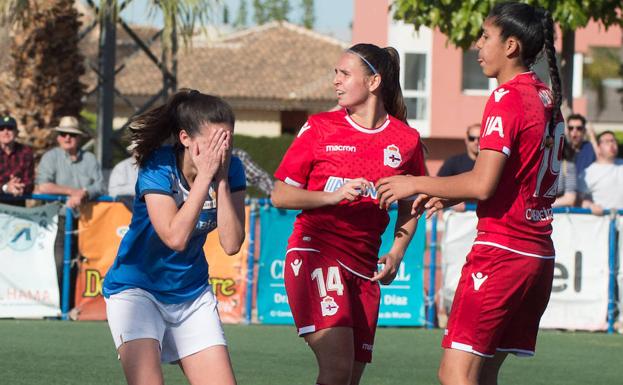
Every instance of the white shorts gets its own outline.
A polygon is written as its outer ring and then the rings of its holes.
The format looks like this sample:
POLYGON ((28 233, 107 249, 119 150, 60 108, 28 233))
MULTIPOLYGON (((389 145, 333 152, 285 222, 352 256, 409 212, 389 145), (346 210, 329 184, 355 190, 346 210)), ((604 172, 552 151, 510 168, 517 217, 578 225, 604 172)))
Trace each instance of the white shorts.
POLYGON ((125 342, 137 339, 149 338, 159 341, 162 362, 175 362, 187 356, 216 345, 227 345, 218 313, 216 299, 212 291, 212 287, 208 286, 202 294, 194 300, 178 304, 168 304, 160 302, 150 293, 142 289, 137 288, 129 289, 113 295, 106 299, 108 323, 117 349, 125 342))

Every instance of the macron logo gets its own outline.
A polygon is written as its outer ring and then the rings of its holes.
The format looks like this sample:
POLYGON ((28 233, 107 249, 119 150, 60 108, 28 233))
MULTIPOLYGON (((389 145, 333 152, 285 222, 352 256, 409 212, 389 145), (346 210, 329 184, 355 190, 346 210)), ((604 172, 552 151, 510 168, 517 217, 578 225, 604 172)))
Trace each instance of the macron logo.
POLYGON ((298 133, 297 137, 299 137, 306 131, 311 128, 311 127, 309 123, 310 122, 306 122, 301 128, 298 133))
POLYGON ((505 88, 500 88, 494 91, 494 96, 495 102, 499 102, 505 95, 509 93, 509 91, 504 89, 505 88))
POLYGON ((502 121, 501 117, 497 116, 488 116, 485 125, 485 134, 482 136, 487 136, 493 133, 493 132, 497 132, 500 137, 503 138, 504 136, 502 121))
POLYGON ((340 152, 338 151, 347 152, 356 152, 356 146, 342 145, 326 145, 325 147, 325 151, 328 152, 340 152))
POLYGON ((484 275, 480 272, 476 272, 478 273, 472 273, 471 275, 473 279, 474 283, 474 290, 477 291, 479 290, 482 285, 486 280, 489 277, 487 276, 482 276, 484 275))
POLYGON ((298 277, 300 268, 301 268, 302 262, 302 260, 298 259, 297 259, 290 263, 295 277, 298 277))

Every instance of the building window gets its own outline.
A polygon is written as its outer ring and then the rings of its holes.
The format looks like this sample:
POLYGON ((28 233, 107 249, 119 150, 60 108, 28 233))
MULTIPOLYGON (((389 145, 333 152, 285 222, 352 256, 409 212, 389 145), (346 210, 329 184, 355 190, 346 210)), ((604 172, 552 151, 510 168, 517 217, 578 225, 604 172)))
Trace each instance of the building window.
POLYGON ((404 97, 407 108, 407 118, 410 120, 423 120, 427 119, 427 55, 424 53, 405 53, 404 76, 404 97))
POLYGON ((462 60, 462 91, 468 91, 472 90, 477 91, 488 91, 490 86, 489 83, 489 79, 484 75, 480 66, 477 60, 478 56, 478 51, 473 49, 468 50, 464 50, 462 60))

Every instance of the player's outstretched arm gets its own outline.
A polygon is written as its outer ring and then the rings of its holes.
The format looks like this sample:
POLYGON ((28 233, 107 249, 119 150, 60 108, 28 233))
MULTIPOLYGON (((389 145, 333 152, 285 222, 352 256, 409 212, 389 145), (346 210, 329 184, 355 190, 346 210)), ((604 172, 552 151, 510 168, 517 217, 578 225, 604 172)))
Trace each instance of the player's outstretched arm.
POLYGON ((359 198, 365 189, 370 188, 372 184, 363 178, 357 178, 346 183, 337 190, 333 192, 317 191, 312 191, 289 185, 281 181, 276 181, 274 190, 271 196, 271 201, 275 207, 285 209, 312 209, 326 206, 335 205, 345 200, 349 201, 353 201, 359 198))
POLYGON ((411 176, 400 175, 380 179, 376 184, 380 208, 387 208, 395 201, 417 194, 423 194, 451 200, 485 200, 491 197, 495 192, 507 159, 506 155, 500 152, 486 149, 481 151, 472 170, 465 173, 447 177, 411 176))
POLYGON ((411 214, 412 201, 398 201, 398 214, 394 232, 394 240, 390 251, 379 259, 379 263, 385 264, 383 269, 375 274, 371 281, 379 281, 383 284, 388 285, 393 281, 397 273, 407 248, 417 228, 418 217, 411 214))

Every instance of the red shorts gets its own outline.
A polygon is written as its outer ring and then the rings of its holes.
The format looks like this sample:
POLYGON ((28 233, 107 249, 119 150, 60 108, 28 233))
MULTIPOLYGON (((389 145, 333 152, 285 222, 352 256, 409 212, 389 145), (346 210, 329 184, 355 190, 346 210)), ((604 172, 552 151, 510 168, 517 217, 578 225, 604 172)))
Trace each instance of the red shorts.
POLYGON ((325 249, 310 245, 304 248, 291 247, 286 254, 285 277, 285 284, 288 300, 299 336, 332 327, 349 327, 353 329, 355 361, 371 362, 372 352, 380 302, 380 289, 378 283, 369 280, 350 270, 343 265, 325 249))
POLYGON ((554 260, 527 256, 496 247, 476 244, 471 251, 464 266, 454 299, 447 328, 442 343, 442 347, 461 350, 487 357, 493 356, 496 351, 513 353, 519 356, 530 356, 534 354, 540 319, 547 306, 551 292, 554 267, 554 260))

